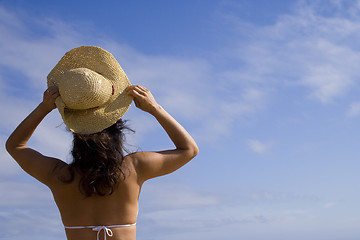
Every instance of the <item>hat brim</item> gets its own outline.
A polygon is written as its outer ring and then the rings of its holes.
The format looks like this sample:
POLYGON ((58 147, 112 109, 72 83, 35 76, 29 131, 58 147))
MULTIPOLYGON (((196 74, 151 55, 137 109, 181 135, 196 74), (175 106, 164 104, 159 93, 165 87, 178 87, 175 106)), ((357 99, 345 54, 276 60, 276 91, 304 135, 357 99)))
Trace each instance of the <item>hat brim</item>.
POLYGON ((90 134, 100 132, 114 124, 124 115, 131 105, 132 97, 127 94, 125 90, 127 87, 131 85, 125 73, 112 54, 101 48, 92 46, 83 46, 71 50, 65 54, 50 73, 47 78, 48 87, 53 86, 57 86, 63 74, 71 69, 82 68, 87 68, 98 73, 108 79, 112 84, 114 88, 114 94, 106 104, 91 109, 81 110, 74 110, 66 108, 66 107, 60 96, 56 100, 56 105, 67 127, 73 132, 81 134, 90 134))

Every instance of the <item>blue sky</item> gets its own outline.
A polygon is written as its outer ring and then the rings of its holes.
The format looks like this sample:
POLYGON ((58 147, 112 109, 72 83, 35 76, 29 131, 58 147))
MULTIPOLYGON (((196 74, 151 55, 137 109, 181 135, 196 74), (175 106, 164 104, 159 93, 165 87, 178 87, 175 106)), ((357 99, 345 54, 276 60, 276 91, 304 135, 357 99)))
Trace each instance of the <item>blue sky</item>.
MULTIPOLYGON (((0 192, 0 239, 59 240, 65 238, 61 220, 49 190, 22 172, 5 151, 4 146, 7 137, 17 125, 39 102, 46 87, 46 76, 66 51, 81 45, 96 45, 110 51, 120 63, 133 84, 141 84, 149 88, 162 105, 185 126, 198 142, 200 153, 191 163, 174 174, 149 181, 144 185, 138 222, 138 239, 148 240, 177 239, 281 240, 296 239, 337 240, 354 240, 360 238, 359 147, 360 137, 360 79, 359 63, 360 59, 360 1, 351 0, 275 1, 262 0, 116 1, 29 1, 0 1, 0 109, 4 112, 0 116, 0 192)), ((137 134, 128 136, 130 150, 158 150, 173 147, 154 119, 132 106, 125 117, 137 134)), ((65 130, 58 112, 54 111, 41 123, 30 144, 44 153, 68 161, 71 137, 65 130)))

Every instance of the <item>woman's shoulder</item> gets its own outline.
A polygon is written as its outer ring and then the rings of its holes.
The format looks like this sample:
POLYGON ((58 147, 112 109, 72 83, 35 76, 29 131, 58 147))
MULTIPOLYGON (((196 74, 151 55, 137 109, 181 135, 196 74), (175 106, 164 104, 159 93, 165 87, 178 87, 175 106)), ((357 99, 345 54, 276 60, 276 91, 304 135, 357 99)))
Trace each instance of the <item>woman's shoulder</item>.
POLYGON ((140 166, 138 165, 141 165, 141 162, 150 154, 147 152, 139 151, 141 152, 134 152, 129 154, 125 156, 123 161, 126 163, 130 163, 132 165, 136 168, 140 166))
POLYGON ((54 183, 69 183, 73 181, 75 174, 75 170, 71 168, 69 164, 63 161, 59 160, 57 164, 55 166, 53 170, 53 173, 54 183))
POLYGON ((141 163, 143 160, 145 152, 135 152, 125 156, 123 160, 123 165, 132 172, 136 174, 137 177, 140 173, 142 163, 141 163))
POLYGON ((138 157, 138 152, 133 152, 135 153, 131 153, 127 155, 123 158, 123 162, 122 164, 135 170, 137 165, 138 157))

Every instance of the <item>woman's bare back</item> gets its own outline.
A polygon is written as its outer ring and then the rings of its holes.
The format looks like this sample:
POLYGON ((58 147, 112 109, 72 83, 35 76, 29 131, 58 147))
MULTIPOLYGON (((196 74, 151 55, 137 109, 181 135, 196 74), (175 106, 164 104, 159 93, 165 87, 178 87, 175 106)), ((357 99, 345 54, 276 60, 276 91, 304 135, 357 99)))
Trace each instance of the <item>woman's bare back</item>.
MULTIPOLYGON (((112 236, 112 240, 122 239, 123 240, 136 240, 136 225, 138 209, 138 201, 141 185, 138 180, 137 175, 131 156, 127 156, 123 161, 122 168, 126 175, 125 180, 121 179, 118 184, 115 190, 111 195, 105 196, 95 196, 87 197, 80 191, 79 184, 81 176, 75 172, 75 179, 70 183, 65 183, 60 179, 69 174, 65 165, 56 172, 60 178, 51 188, 55 201, 61 214, 64 226, 69 227, 105 226, 120 225, 126 226, 111 227, 112 236)), ((66 229, 66 233, 68 240, 82 240, 97 239, 97 231, 94 231, 90 228, 76 228, 74 229, 66 229)), ((103 239, 105 229, 100 230, 100 239, 103 239)))

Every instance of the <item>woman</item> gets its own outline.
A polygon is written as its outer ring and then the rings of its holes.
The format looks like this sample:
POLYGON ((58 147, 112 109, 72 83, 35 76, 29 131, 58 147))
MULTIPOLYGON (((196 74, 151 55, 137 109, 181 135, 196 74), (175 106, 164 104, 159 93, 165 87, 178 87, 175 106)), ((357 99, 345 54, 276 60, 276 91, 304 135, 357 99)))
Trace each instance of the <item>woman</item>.
POLYGON ((149 90, 141 86, 134 85, 126 88, 126 94, 132 97, 136 106, 140 109, 154 116, 167 133, 176 148, 171 150, 156 152, 137 152, 123 157, 121 152, 122 124, 121 119, 111 126, 99 132, 90 134, 82 134, 74 133, 73 163, 68 164, 56 158, 45 156, 26 145, 28 141, 43 118, 55 108, 55 103, 59 96, 59 92, 56 86, 49 87, 44 93, 43 100, 35 109, 15 130, 6 142, 6 149, 11 155, 26 172, 50 188, 60 212, 68 240, 110 239, 115 240, 136 240, 136 224, 138 209, 138 199, 142 185, 146 180, 173 172, 181 167, 197 155, 198 147, 189 133, 156 102, 149 90), (90 161, 95 155, 99 161, 90 161), (94 154, 86 154, 90 151, 94 154))

